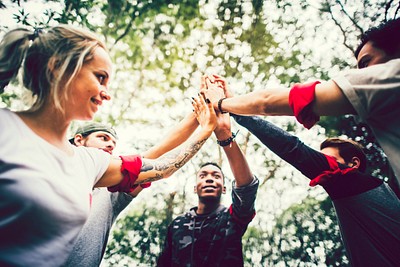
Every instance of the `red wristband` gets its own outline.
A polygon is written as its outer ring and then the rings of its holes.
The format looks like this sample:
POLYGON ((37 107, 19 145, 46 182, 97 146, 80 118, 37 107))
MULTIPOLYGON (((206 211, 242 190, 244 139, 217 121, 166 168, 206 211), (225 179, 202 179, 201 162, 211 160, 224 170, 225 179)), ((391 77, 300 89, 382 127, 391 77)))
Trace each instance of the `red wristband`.
MULTIPOLYGON (((123 173, 123 178, 119 184, 109 187, 108 186, 108 191, 113 192, 122 192, 129 193, 133 191, 138 185, 135 185, 135 181, 136 181, 140 172, 142 164, 142 160, 140 156, 141 155, 130 155, 128 156, 120 156, 120 157, 122 161, 121 170, 122 175, 123 173)), ((144 186, 147 187, 149 186, 144 186)))
POLYGON ((295 84, 290 91, 289 96, 289 104, 298 122, 299 122, 303 125, 309 130, 315 123, 319 121, 319 116, 313 113, 311 104, 315 98, 315 86, 321 82, 316 81, 315 82, 304 84, 295 84))
POLYGON ((151 182, 146 182, 148 183, 144 183, 140 184, 140 187, 144 189, 145 188, 147 188, 151 186, 151 182))

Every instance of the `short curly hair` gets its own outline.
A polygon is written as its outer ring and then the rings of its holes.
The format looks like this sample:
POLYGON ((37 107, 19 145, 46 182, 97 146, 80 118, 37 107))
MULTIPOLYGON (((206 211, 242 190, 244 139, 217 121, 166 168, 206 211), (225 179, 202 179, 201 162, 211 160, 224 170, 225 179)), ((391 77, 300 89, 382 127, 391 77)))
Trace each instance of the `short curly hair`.
POLYGON ((371 28, 361 35, 361 41, 354 53, 357 59, 361 50, 367 42, 371 41, 373 44, 373 46, 382 50, 389 55, 393 55, 397 53, 400 48, 400 18, 389 20, 375 27, 371 28))
POLYGON ((206 163, 202 163, 199 168, 199 170, 204 167, 210 165, 217 167, 221 172, 223 177, 223 184, 225 184, 225 175, 222 170, 220 166, 217 163, 213 162, 204 162, 206 163))

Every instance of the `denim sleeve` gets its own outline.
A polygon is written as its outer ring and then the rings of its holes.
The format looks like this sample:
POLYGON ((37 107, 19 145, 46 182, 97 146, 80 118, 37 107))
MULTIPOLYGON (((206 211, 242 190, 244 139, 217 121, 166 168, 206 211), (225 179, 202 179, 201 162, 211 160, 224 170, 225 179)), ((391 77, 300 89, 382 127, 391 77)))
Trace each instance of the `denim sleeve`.
POLYGON ((242 187, 236 187, 235 182, 233 182, 232 187, 232 202, 231 209, 232 209, 231 213, 241 221, 247 224, 254 217, 255 213, 255 209, 254 205, 259 184, 259 180, 255 176, 253 180, 250 184, 242 187))
POLYGON ((231 114, 232 117, 242 126, 248 129, 253 134, 267 147, 273 152, 287 162, 297 169, 310 179, 312 179, 318 175, 323 171, 329 169, 328 163, 324 155, 320 152, 313 149, 302 142, 295 136, 283 130, 271 123, 257 116, 242 116, 231 114))

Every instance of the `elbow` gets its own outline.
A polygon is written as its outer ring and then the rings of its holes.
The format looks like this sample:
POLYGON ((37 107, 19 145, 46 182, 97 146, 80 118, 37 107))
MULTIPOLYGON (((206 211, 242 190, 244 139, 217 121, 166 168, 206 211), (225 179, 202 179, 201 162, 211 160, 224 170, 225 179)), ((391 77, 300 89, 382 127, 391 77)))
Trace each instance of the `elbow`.
POLYGON ((288 97, 288 91, 282 90, 272 93, 268 93, 263 95, 261 104, 260 105, 262 115, 293 115, 293 113, 290 107, 288 97))
POLYGON ((271 115, 272 113, 272 109, 271 105, 268 104, 267 101, 263 101, 260 105, 259 114, 262 115, 271 115))
POLYGON ((275 108, 271 100, 271 96, 269 93, 265 92, 263 92, 263 93, 258 99, 256 104, 258 108, 257 111, 258 115, 272 115, 275 108))

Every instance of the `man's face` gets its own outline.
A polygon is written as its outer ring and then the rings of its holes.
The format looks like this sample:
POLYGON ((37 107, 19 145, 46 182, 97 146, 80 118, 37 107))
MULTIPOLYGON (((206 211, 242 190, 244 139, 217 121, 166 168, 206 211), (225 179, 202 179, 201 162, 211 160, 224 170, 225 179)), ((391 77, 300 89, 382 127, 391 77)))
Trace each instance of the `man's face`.
POLYGON ((196 180, 195 193, 197 193, 200 198, 215 199, 219 199, 222 193, 225 193, 224 181, 223 175, 220 169, 213 165, 206 165, 199 170, 197 174, 196 180))
POLYGON ((361 49, 357 59, 357 64, 359 69, 368 67, 374 65, 384 63, 396 57, 390 56, 382 50, 373 46, 373 43, 369 40, 361 49))
POLYGON ((103 131, 98 131, 92 133, 85 137, 83 137, 80 135, 75 136, 75 144, 78 146, 82 146, 98 148, 103 150, 108 153, 112 154, 112 152, 116 145, 116 139, 111 135, 107 132, 103 131))

